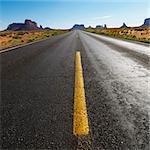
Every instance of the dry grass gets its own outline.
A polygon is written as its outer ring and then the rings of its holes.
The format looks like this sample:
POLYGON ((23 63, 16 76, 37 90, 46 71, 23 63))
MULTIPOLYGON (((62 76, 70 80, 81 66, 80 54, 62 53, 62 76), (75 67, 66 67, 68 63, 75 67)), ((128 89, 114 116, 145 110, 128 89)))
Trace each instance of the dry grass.
POLYGON ((126 39, 139 41, 141 42, 150 43, 150 27, 141 28, 139 27, 135 27, 133 28, 116 28, 100 29, 86 29, 86 31, 99 34, 104 35, 112 36, 113 37, 122 38, 126 39))
POLYGON ((19 45, 31 42, 36 41, 47 38, 53 36, 65 33, 69 31, 70 30, 46 30, 44 31, 8 31, 0 32, 0 49, 3 49, 19 45))

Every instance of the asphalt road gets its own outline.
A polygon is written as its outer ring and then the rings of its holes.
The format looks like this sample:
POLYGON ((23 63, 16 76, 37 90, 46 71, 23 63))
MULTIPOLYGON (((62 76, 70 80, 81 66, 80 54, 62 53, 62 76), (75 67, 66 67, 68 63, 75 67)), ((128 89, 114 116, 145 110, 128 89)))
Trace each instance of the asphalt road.
POLYGON ((73 136, 73 107, 75 64, 75 54, 78 49, 81 53, 85 86, 85 90, 90 129, 91 145, 92 150, 149 150, 150 130, 150 98, 149 81, 150 77, 149 62, 150 54, 149 47, 145 44, 116 39, 111 38, 81 31, 73 31, 68 33, 29 45, 11 50, 0 54, 1 64, 1 137, 1 149, 19 150, 30 149, 73 150, 79 148, 79 139, 73 136))

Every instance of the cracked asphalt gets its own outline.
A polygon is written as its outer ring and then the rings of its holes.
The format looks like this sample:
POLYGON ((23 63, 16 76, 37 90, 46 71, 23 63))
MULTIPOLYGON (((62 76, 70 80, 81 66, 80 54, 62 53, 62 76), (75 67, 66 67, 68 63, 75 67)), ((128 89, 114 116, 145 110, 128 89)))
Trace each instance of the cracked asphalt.
POLYGON ((16 150, 28 150, 39 149, 62 150, 88 149, 97 150, 149 150, 150 146, 150 98, 149 81, 150 77, 149 62, 149 47, 146 45, 129 41, 111 38, 81 31, 71 31, 71 32, 44 40, 33 44, 11 50, 0 54, 1 66, 1 149, 16 150), (83 72, 88 115, 89 119, 90 133, 90 143, 87 138, 86 141, 90 146, 84 147, 81 142, 83 139, 78 138, 73 135, 73 118, 74 96, 75 55, 77 50, 81 52, 83 72))

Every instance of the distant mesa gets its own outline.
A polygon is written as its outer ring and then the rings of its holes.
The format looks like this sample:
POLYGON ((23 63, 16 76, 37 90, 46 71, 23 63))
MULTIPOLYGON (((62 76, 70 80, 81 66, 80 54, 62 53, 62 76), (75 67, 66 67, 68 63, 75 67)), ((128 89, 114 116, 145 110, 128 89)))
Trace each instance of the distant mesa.
POLYGON ((142 27, 150 27, 150 18, 146 18, 144 21, 144 25, 143 23, 142 27))
POLYGON ((53 30, 49 27, 45 27, 44 30, 53 30))
POLYGON ((8 26, 7 30, 19 31, 22 30, 37 30, 41 29, 38 27, 36 22, 26 19, 24 23, 13 23, 8 26))
POLYGON ((79 26, 79 24, 75 24, 72 28, 74 30, 81 30, 85 29, 85 28, 84 24, 80 24, 79 26))
POLYGON ((102 25, 97 25, 96 27, 97 29, 104 28, 102 25))
POLYGON ((91 29, 93 27, 91 26, 87 27, 91 29))
POLYGON ((107 28, 107 26, 108 25, 104 24, 104 28, 107 28))
POLYGON ((39 30, 43 30, 43 28, 40 24, 40 27, 38 27, 36 22, 35 22, 31 20, 27 19, 23 22, 25 23, 13 23, 9 25, 8 26, 6 30, 17 31, 24 31, 39 30))
POLYGON ((97 25, 96 28, 97 29, 107 28, 106 24, 103 25, 105 26, 101 25, 97 25))
POLYGON ((42 25, 40 25, 40 29, 43 29, 42 25))
MULTIPOLYGON (((6 30, 15 31, 25 31, 40 30, 54 30, 49 27, 45 27, 44 29, 41 25, 38 27, 37 23, 29 19, 27 19, 23 22, 25 23, 13 23, 9 25, 8 26, 6 30)), ((85 29, 85 28, 84 24, 76 24, 70 29, 75 30, 81 30, 85 29)), ((139 26, 142 27, 150 27, 150 18, 146 18, 144 21, 143 25, 139 26)), ((107 28, 106 24, 102 25, 98 25, 97 24, 96 29, 103 29, 107 28)), ((123 25, 119 28, 128 28, 128 27, 124 22, 123 25)), ((87 28, 93 28, 93 29, 95 28, 90 26, 87 28)))
POLYGON ((124 22, 123 25, 119 28, 128 28, 128 27, 124 22))

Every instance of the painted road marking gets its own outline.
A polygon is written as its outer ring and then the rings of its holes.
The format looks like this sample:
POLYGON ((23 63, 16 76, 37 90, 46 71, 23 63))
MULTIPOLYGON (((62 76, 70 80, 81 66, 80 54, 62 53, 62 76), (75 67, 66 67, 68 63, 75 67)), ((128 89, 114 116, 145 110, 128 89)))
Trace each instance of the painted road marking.
POLYGON ((76 136, 88 135, 89 133, 88 117, 87 113, 86 104, 85 94, 84 87, 83 75, 82 71, 81 56, 79 51, 77 51, 76 54, 76 60, 75 77, 75 89, 74 93, 75 91, 74 100, 74 119, 73 130, 73 134, 76 136))

